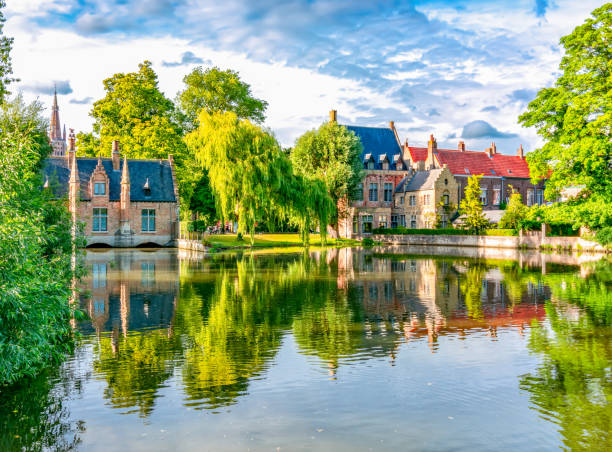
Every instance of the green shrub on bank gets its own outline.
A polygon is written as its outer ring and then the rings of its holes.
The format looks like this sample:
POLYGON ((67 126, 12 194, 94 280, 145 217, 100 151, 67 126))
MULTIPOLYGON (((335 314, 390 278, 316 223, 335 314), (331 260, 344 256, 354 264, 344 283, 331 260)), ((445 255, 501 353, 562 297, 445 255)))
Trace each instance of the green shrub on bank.
MULTIPOLYGON (((396 228, 378 228, 373 230, 373 234, 392 235, 461 235, 475 235, 470 230, 448 228, 442 229, 410 229, 403 227, 396 228)), ((478 235, 497 236, 514 236, 519 235, 512 229, 489 229, 478 235)))
POLYGON ((612 227, 607 227, 601 229, 596 233, 595 238, 597 242, 604 246, 612 244, 612 227))

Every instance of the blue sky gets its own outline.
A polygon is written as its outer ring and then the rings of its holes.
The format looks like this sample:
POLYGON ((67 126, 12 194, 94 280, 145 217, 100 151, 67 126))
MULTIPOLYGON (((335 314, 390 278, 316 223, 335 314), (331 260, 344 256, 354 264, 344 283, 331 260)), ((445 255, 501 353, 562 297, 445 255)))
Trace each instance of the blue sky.
POLYGON ((340 122, 378 127, 394 120, 402 140, 421 145, 432 132, 441 146, 456 147, 458 139, 464 139, 469 149, 482 150, 495 140, 500 151, 512 154, 520 142, 531 150, 539 143, 534 131, 521 128, 516 119, 539 88, 553 84, 560 59, 559 39, 585 20, 602 1, 520 0, 509 2, 441 1, 293 0, 288 2, 235 0, 215 1, 191 0, 7 0, 5 33, 15 37, 14 68, 25 96, 49 103, 52 86, 57 82, 62 120, 79 131, 92 128, 88 115, 92 102, 103 96, 102 80, 114 73, 134 71, 142 60, 151 60, 160 78, 160 88, 172 99, 181 87, 181 77, 197 65, 236 69, 257 95, 269 102, 267 124, 285 146, 291 145, 298 135, 326 120, 329 109, 337 108, 340 122))

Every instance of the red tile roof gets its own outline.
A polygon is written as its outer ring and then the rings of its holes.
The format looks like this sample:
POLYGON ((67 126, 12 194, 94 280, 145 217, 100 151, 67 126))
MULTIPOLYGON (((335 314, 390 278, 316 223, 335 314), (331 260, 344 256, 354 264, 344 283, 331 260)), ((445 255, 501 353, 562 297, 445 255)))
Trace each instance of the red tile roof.
MULTIPOLYGON (((467 176, 475 174, 487 176, 530 178, 529 168, 526 161, 518 156, 495 153, 491 158, 485 151, 465 151, 442 149, 437 149, 433 153, 440 165, 447 164, 448 167, 452 174, 467 176)), ((416 162, 427 160, 427 148, 409 147, 409 152, 412 160, 416 162)))

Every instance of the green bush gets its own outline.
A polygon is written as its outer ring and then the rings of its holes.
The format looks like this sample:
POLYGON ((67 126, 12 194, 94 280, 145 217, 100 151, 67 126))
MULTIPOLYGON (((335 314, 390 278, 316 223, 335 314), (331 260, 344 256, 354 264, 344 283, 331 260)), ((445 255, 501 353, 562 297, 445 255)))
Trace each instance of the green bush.
POLYGON ((612 227, 606 227, 601 229, 596 233, 595 238, 597 242, 604 246, 612 244, 612 227))
POLYGON ((372 238, 366 237, 361 241, 362 245, 367 247, 372 246, 376 243, 374 241, 372 238))
POLYGON ((205 232, 208 225, 206 221, 202 220, 195 220, 187 223, 187 230, 190 232, 205 232))

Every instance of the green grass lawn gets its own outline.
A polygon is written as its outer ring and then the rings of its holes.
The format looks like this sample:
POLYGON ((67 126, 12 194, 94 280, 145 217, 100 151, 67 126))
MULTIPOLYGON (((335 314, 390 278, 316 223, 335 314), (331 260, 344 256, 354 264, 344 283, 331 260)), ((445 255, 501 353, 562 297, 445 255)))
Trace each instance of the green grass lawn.
MULTIPOLYGON (((280 233, 276 234, 270 233, 264 234, 256 234, 255 237, 253 247, 302 246, 301 238, 298 234, 290 233, 280 233)), ((207 239, 211 246, 220 248, 243 247, 251 247, 249 236, 245 236, 242 241, 237 240, 237 234, 212 234, 207 239)), ((360 243, 357 241, 342 239, 335 240, 327 238, 327 246, 337 246, 355 244, 360 243)), ((319 234, 310 234, 310 245, 315 246, 320 245, 320 238, 319 234)))

